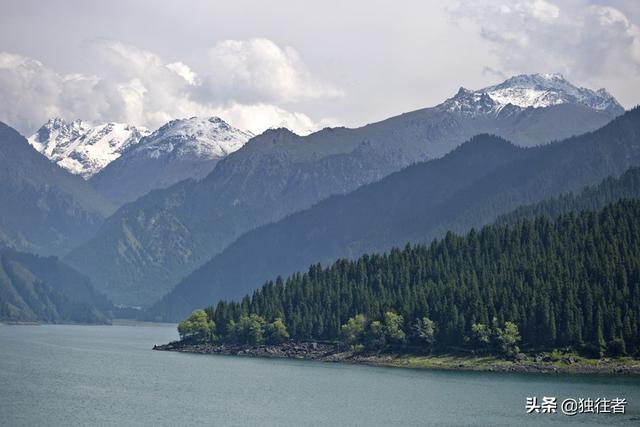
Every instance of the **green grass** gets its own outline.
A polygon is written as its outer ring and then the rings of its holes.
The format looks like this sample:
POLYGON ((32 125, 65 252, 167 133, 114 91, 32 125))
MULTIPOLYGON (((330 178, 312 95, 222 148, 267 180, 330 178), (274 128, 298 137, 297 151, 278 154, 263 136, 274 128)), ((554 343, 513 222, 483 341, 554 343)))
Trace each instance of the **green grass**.
MULTIPOLYGON (((420 355, 408 355, 384 355, 371 357, 367 361, 376 365, 420 369, 449 369, 458 370, 462 369, 475 370, 488 370, 492 368, 498 369, 513 366, 513 361, 494 356, 478 356, 454 354, 420 355)), ((590 359, 571 352, 550 352, 542 355, 551 357, 552 362, 537 362, 530 355, 527 360, 517 363, 523 366, 545 366, 558 368, 559 371, 570 372, 576 370, 580 365, 599 366, 604 364, 598 359, 590 359), (562 361, 563 358, 573 357, 576 363, 570 364, 562 361)), ((629 357, 610 359, 605 364, 615 363, 616 365, 631 366, 636 367, 640 364, 639 360, 629 357)))
POLYGON ((451 369, 458 369, 462 368, 473 369, 479 369, 502 365, 507 366, 513 363, 507 360, 502 359, 491 356, 481 356, 481 357, 457 355, 431 355, 423 356, 403 355, 396 358, 382 358, 381 364, 392 366, 399 366, 411 368, 451 369))

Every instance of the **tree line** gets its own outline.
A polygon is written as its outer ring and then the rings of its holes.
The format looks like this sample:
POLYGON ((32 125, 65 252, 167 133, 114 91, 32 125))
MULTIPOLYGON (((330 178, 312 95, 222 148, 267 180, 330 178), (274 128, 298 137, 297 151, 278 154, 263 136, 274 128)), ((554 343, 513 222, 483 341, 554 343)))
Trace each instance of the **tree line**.
POLYGON ((339 260, 326 267, 314 265, 306 272, 268 282, 261 288, 237 302, 221 302, 206 309, 204 318, 214 324, 212 332, 218 339, 237 339, 248 334, 266 339, 268 325, 279 320, 292 340, 342 340, 350 345, 367 347, 378 341, 380 348, 422 345, 422 348, 457 348, 514 351, 518 344, 525 350, 561 348, 572 348, 595 355, 632 353, 639 349, 640 293, 640 200, 623 200, 599 210, 562 215, 554 221, 546 218, 526 219, 511 225, 493 225, 458 236, 451 233, 429 245, 411 245, 382 254, 365 255, 356 260, 339 260))

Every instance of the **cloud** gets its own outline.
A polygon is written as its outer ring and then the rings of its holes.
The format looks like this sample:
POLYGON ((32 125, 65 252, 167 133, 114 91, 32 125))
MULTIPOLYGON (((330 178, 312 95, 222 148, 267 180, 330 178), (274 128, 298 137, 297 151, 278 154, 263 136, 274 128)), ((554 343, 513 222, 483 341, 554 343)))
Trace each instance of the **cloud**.
POLYGON ((232 40, 220 41, 208 51, 211 72, 205 79, 209 93, 218 98, 242 102, 283 102, 298 101, 304 99, 312 99, 341 96, 341 91, 313 78, 300 59, 296 51, 289 47, 281 48, 268 39, 253 39, 244 41, 232 40))
POLYGON ((557 3, 547 0, 508 1, 504 0, 462 0, 448 12, 455 18, 465 19, 478 27, 480 35, 489 42, 497 64, 485 64, 488 69, 493 68, 503 74, 510 74, 522 72, 561 72, 570 78, 586 83, 608 83, 622 87, 624 82, 629 83, 629 77, 637 80, 640 73, 640 29, 620 10, 607 5, 595 4, 587 0, 579 0, 557 3))
POLYGON ((117 121, 155 128, 174 118, 197 116, 218 115, 236 126, 258 133, 271 126, 285 126, 298 133, 307 133, 327 123, 326 118, 315 121, 303 113, 284 108, 280 105, 292 105, 308 99, 324 99, 343 95, 340 90, 314 78, 293 48, 281 48, 269 40, 257 39, 243 41, 229 40, 218 42, 208 52, 208 66, 198 72, 181 61, 167 63, 159 56, 149 51, 119 41, 100 39, 87 43, 87 54, 99 75, 85 73, 61 74, 35 59, 0 51, 0 96, 7 101, 0 105, 0 118, 27 134, 34 131, 51 116, 61 116, 68 119, 80 118, 95 121, 117 121))
POLYGON ((187 65, 181 62, 174 62, 176 63, 167 64, 166 67, 180 76, 191 85, 195 85, 198 84, 197 74, 191 70, 187 65))

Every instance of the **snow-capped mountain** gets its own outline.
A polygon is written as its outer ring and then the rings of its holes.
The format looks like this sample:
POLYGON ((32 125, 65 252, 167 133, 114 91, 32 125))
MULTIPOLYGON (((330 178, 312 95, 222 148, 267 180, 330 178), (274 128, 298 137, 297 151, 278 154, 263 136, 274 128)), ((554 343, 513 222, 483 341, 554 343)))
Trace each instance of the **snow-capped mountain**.
POLYGON ((143 143, 137 146, 129 155, 143 155, 152 158, 158 158, 164 156, 170 156, 178 158, 190 158, 208 160, 222 158, 242 147, 253 136, 251 132, 232 127, 223 120, 217 117, 204 118, 192 117, 188 119, 179 119, 170 121, 144 139, 143 143))
POLYGON ((142 137, 150 134, 147 129, 126 124, 112 122, 100 124, 94 124, 80 120, 68 122, 61 118, 52 118, 27 140, 35 149, 60 166, 72 173, 87 179, 94 175, 122 154, 122 152, 132 145, 137 144, 142 137))
POLYGON ((459 90, 457 94, 440 105, 441 110, 461 113, 468 116, 495 114, 502 112, 506 106, 508 111, 519 110, 529 108, 543 108, 561 104, 577 104, 598 111, 602 111, 614 114, 621 114, 625 109, 605 89, 593 90, 573 85, 560 74, 556 73, 546 73, 544 74, 518 75, 510 78, 499 84, 474 91, 463 88, 459 90))
POLYGON ((254 135, 250 132, 233 127, 218 117, 202 118, 192 117, 187 119, 172 120, 151 134, 141 139, 139 143, 124 151, 121 157, 110 164, 90 180, 95 188, 113 202, 120 204, 134 200, 152 190, 166 187, 188 178, 201 179, 213 170, 218 161, 241 148, 254 135))

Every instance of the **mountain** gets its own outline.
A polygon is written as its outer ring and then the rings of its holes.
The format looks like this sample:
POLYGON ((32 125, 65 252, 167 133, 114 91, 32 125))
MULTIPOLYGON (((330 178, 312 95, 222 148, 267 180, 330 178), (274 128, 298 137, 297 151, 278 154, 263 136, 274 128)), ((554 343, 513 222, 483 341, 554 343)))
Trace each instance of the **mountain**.
POLYGON ((608 177, 596 186, 589 186, 577 193, 570 192, 538 203, 522 206, 507 214, 501 215, 496 220, 497 225, 514 225, 526 219, 533 219, 539 217, 555 219, 561 215, 589 210, 598 210, 603 208, 608 204, 624 199, 640 199, 640 168, 634 167, 627 171, 618 178, 608 177))
POLYGON ((79 175, 86 179, 96 174, 111 162, 116 159, 129 147, 138 143, 142 137, 149 134, 148 130, 121 123, 106 123, 96 125, 79 120, 68 122, 61 118, 52 118, 39 129, 35 134, 28 138, 29 143, 39 152, 71 173, 79 175))
POLYGON ((218 161, 241 148, 253 135, 249 132, 234 128, 218 117, 205 118, 192 117, 188 119, 173 120, 148 136, 141 139, 139 143, 127 150, 116 160, 112 162, 90 180, 96 190, 118 205, 132 201, 154 189, 164 188, 188 178, 201 179, 213 170, 218 161))
POLYGON ((497 85, 491 86, 475 91, 461 88, 453 98, 447 100, 439 107, 444 110, 458 112, 471 116, 494 115, 500 114, 504 110, 510 112, 528 108, 543 108, 555 105, 568 104, 581 105, 594 110, 608 112, 614 115, 618 115, 625 111, 623 107, 603 88, 596 91, 581 87, 576 87, 566 80, 560 73, 547 74, 517 75, 497 85))
POLYGON ((64 254, 94 234, 107 216, 113 212, 112 206, 98 195, 82 178, 71 174, 48 160, 31 147, 25 138, 4 123, 0 123, 0 243, 21 250, 42 254, 64 254))
POLYGON ((108 319, 103 312, 112 308, 111 303, 102 295, 98 293, 91 287, 89 279, 53 257, 45 258, 4 248, 0 250, 0 321, 36 321, 56 323, 61 322, 106 323, 108 319))
POLYGON ((519 148, 498 137, 479 135, 442 158, 414 165, 346 195, 331 197, 304 211, 292 215, 278 222, 260 227, 245 234, 219 254, 181 281, 171 293, 150 309, 151 315, 166 319, 179 319, 206 301, 213 303, 222 299, 238 298, 255 289, 267 279, 301 270, 314 263, 326 263, 341 258, 354 258, 368 252, 384 252, 395 246, 404 246, 407 242, 422 243, 443 235, 448 231, 461 232, 493 222, 497 216, 524 204, 535 202, 594 184, 609 176, 618 176, 632 166, 640 166, 640 107, 625 114, 600 130, 560 142, 533 148, 519 148))
MULTIPOLYGON (((183 277, 205 262, 247 231, 308 207, 329 196, 349 192, 417 162, 440 157, 479 133, 488 132, 507 138, 522 146, 538 145, 598 128, 609 122, 621 109, 595 109, 577 101, 571 102, 567 94, 567 101, 539 108, 509 104, 500 110, 471 115, 461 110, 451 109, 449 100, 438 106, 407 113, 356 129, 330 128, 302 137, 284 129, 270 130, 253 138, 240 149, 220 161, 212 172, 200 181, 183 181, 167 189, 153 192, 123 207, 103 225, 95 238, 73 251, 65 260, 91 277, 97 288, 118 303, 147 306, 167 292, 183 277)), ((514 88, 524 86, 523 77, 509 83, 514 88)), ((558 84, 549 80, 549 91, 558 84)), ((462 175, 466 172, 464 168, 455 172, 462 175)))

